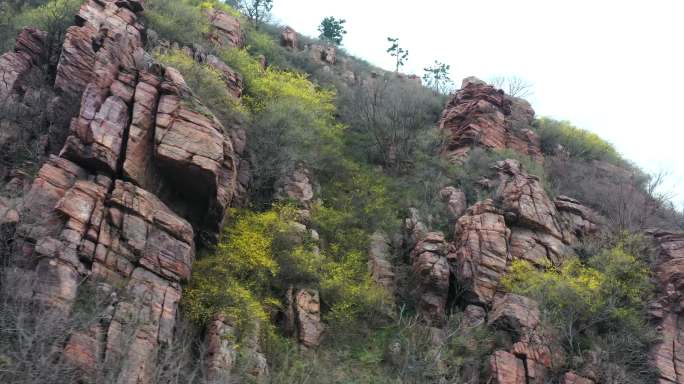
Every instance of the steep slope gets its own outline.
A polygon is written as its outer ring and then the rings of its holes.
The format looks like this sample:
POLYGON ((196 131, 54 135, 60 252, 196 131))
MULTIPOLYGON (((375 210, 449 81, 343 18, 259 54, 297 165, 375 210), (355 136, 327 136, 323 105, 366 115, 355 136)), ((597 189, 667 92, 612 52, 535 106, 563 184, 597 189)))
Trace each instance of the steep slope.
POLYGON ((0 116, 0 147, 37 146, 31 162, 5 161, 0 169, 0 253, 3 263, 0 284, 0 377, 16 382, 133 383, 234 383, 238 382, 395 383, 684 383, 680 370, 679 267, 683 247, 674 212, 652 192, 642 174, 619 157, 610 145, 536 116, 530 104, 471 76, 448 98, 422 86, 417 76, 386 72, 363 63, 331 44, 306 38, 289 27, 254 26, 231 7, 215 2, 149 0, 84 0, 65 36, 53 69, 45 31, 26 26, 17 37, 15 50, 0 56, 0 101, 22 113, 0 116), (569 173, 600 165, 599 176, 571 178, 569 173), (37 133, 25 133, 30 113, 42 116, 37 133), (46 333, 43 318, 54 327, 46 333))

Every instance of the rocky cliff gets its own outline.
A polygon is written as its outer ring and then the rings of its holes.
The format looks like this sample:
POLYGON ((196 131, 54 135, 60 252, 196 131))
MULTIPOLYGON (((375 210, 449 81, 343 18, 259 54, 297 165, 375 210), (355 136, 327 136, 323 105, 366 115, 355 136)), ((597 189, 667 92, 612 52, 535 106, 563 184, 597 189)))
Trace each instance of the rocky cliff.
MULTIPOLYGON (((182 284, 189 278, 198 243, 207 243, 216 238, 236 189, 236 155, 229 132, 195 97, 178 71, 155 62, 143 49, 145 28, 138 20, 144 4, 140 1, 111 1, 91 0, 84 3, 76 16, 76 24, 67 30, 53 87, 60 93, 80 97, 80 111, 72 118, 69 134, 58 156, 51 156, 41 168, 25 196, 3 212, 6 221, 16 221, 15 259, 18 269, 15 273, 35 276, 32 285, 21 290, 21 296, 69 313, 84 282, 97 282, 98 289, 119 293, 111 297, 110 310, 97 327, 73 334, 63 349, 69 360, 89 374, 99 365, 108 364, 120 367, 115 379, 116 383, 150 383, 159 350, 170 344, 173 338, 182 284)), ((6 79, 2 98, 11 97, 22 77, 41 58, 44 33, 26 28, 19 36, 16 52, 4 55, 0 65, 6 79)), ((224 34, 222 20, 214 18, 214 22, 224 34)), ((231 44, 235 37, 225 33, 231 44)))
MULTIPOLYGON (((431 170, 420 175, 415 168, 394 173, 374 164, 369 150, 363 160, 349 159, 372 141, 355 127, 346 130, 337 120, 333 96, 319 86, 361 87, 370 79, 379 86, 394 80, 417 87, 416 77, 359 70, 341 49, 323 42, 310 42, 288 26, 272 37, 293 64, 304 60, 318 84, 268 62, 279 55, 254 59, 245 19, 211 4, 197 7, 206 24, 201 43, 183 46, 173 39, 164 40, 145 27, 145 3, 141 0, 85 0, 67 29, 56 66, 49 70, 48 33, 26 26, 17 36, 15 50, 0 56, 0 103, 14 113, 0 115, 0 255, 5 291, 12 284, 9 302, 69 317, 81 313, 85 295, 103 309, 89 327, 74 327, 50 346, 50 357, 66 361, 82 383, 157 384, 159 373, 174 364, 162 360, 173 352, 185 313, 181 301, 190 295, 193 265, 200 257, 227 251, 233 240, 249 252, 240 255, 247 265, 209 265, 220 270, 241 269, 250 284, 238 285, 242 276, 231 275, 236 281, 213 281, 209 292, 260 313, 249 325, 214 302, 203 323, 194 324, 193 339, 182 342, 198 374, 192 381, 210 383, 268 382, 350 382, 372 371, 404 382, 530 384, 560 382, 566 384, 624 383, 629 369, 649 369, 617 364, 605 346, 571 340, 555 325, 543 297, 512 291, 507 281, 521 262, 529 268, 529 275, 546 273, 558 277, 570 260, 584 269, 573 270, 572 289, 595 288, 593 295, 610 289, 630 291, 603 305, 643 320, 623 303, 640 294, 618 285, 599 291, 603 270, 589 259, 608 252, 591 248, 597 245, 618 249, 618 259, 633 249, 607 225, 611 211, 545 184, 542 165, 568 158, 543 151, 534 111, 527 102, 471 76, 446 101, 438 121, 432 120, 442 135, 438 150, 422 153, 416 137, 407 138, 406 154, 432 158, 422 166, 431 170), (250 118, 227 123, 210 109, 189 75, 154 58, 175 53, 215 75, 232 102, 221 107, 254 107, 250 118), (268 149, 250 147, 250 137, 289 146, 264 190, 268 207, 250 207, 250 182, 264 169, 255 164, 255 152, 268 149), (274 214, 263 222, 248 222, 247 237, 226 236, 226 228, 240 227, 228 217, 233 207, 256 212, 257 208, 274 214), (302 131, 313 137, 277 142, 289 132, 260 130, 260 124, 302 131), (487 177, 468 167, 471 154, 483 153, 488 162, 487 177), (31 161, 17 161, 17 146, 32 148, 31 161), (296 156, 293 145, 311 152, 325 148, 321 157, 296 156), (331 148, 327 139, 344 137, 352 148, 331 148), (283 79, 296 79, 280 95, 273 84, 283 79), (36 132, 25 129, 36 115, 36 132), (255 60, 240 73, 241 60, 255 60), (320 369, 318 358, 335 363, 320 369), (231 52, 246 55, 230 63, 231 52), (291 106, 297 96, 306 102, 291 106), (269 93, 257 101, 257 91, 269 93)), ((637 234, 655 247, 654 278, 656 297, 649 298, 648 322, 659 336, 650 346, 651 375, 661 383, 684 384, 684 345, 680 335, 684 234, 665 228, 637 234)), ((579 333, 598 339, 618 317, 596 318, 579 333)), ((385 109, 378 103, 371 111, 396 117, 397 107, 385 109)), ((0 370, 12 362, 0 350, 0 370)), ((618 279, 634 272, 620 264, 618 279)))

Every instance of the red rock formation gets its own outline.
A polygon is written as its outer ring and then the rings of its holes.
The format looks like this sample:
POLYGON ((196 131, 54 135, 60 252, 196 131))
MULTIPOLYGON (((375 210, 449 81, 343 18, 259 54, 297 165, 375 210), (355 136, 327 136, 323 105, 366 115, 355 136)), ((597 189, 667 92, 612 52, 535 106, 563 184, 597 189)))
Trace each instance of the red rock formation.
POLYGON ((466 210, 467 206, 467 201, 465 193, 461 190, 451 186, 449 186, 444 188, 439 192, 439 196, 443 202, 447 205, 448 215, 450 222, 454 222, 463 215, 466 210))
POLYGON ((446 244, 443 234, 438 232, 430 232, 425 235, 415 246, 411 252, 412 272, 416 285, 415 293, 419 314, 427 323, 438 326, 444 322, 446 311, 445 313, 449 290, 451 270, 446 258, 446 244))
MULTIPOLYGON (((151 382, 159 348, 172 342, 182 283, 190 277, 195 251, 195 237, 199 232, 204 240, 217 234, 233 195, 237 177, 231 135, 193 95, 178 72, 155 63, 142 50, 141 36, 143 29, 136 19, 143 6, 139 1, 89 0, 78 10, 77 25, 68 29, 54 87, 65 94, 82 95, 79 115, 72 120, 70 135, 59 157, 53 156, 43 166, 25 196, 18 212, 0 202, 0 214, 14 220, 17 224, 15 245, 22 273, 38 282, 20 296, 69 313, 84 279, 98 280, 98 288, 121 294, 111 296, 110 311, 96 327, 70 335, 64 350, 68 361, 85 371, 102 364, 118 369, 116 383, 142 384, 151 382), (173 199, 178 193, 186 198, 173 199)), ((25 36, 19 47, 31 46, 25 36)), ((266 360, 261 356, 259 365, 263 368, 266 360)))
POLYGON ((512 354, 505 351, 496 351, 490 358, 490 367, 492 384, 527 384, 527 378, 523 361, 512 354))
POLYGON ((157 111, 154 152, 156 165, 174 187, 188 198, 205 202, 206 208, 192 212, 192 220, 201 224, 203 235, 212 238, 220 231, 226 210, 230 204, 237 180, 236 157, 228 132, 221 124, 192 94, 179 72, 172 68, 167 68, 161 87, 161 94, 157 111), (193 180, 192 184, 186 181, 193 180))
POLYGON ((281 45, 287 48, 292 49, 298 49, 298 35, 296 31, 292 28, 287 26, 281 31, 281 45))
POLYGON ((684 233, 679 233, 663 231, 651 232, 659 246, 659 263, 655 270, 659 298, 651 306, 650 314, 660 333, 660 342, 654 346, 651 355, 654 365, 660 372, 659 383, 674 383, 679 384, 684 383, 684 338, 682 332, 682 288, 684 284, 684 233))
POLYGON ((238 18, 218 9, 211 9, 206 12, 213 29, 210 33, 209 38, 220 45, 228 48, 243 47, 244 45, 244 38, 241 26, 238 18))
POLYGON ((445 107, 440 120, 440 128, 448 137, 442 149, 443 154, 452 161, 459 162, 465 157, 472 147, 478 146, 490 149, 512 149, 542 161, 539 139, 536 134, 529 129, 535 113, 526 101, 506 96, 504 92, 473 78, 464 79, 462 88, 453 95, 445 107))
POLYGON ((500 280, 510 260, 508 245, 510 231, 506 226, 502 211, 496 208, 492 200, 488 199, 471 206, 466 212, 456 223, 456 238, 453 245, 453 249, 448 256, 458 283, 466 290, 467 301, 480 305, 489 305, 492 301, 499 285, 500 280))
POLYGON ((47 33, 30 27, 22 30, 17 37, 14 51, 3 54, 0 58, 0 102, 4 103, 11 94, 16 91, 22 80, 32 67, 41 63, 45 60, 47 53, 46 46, 47 33))

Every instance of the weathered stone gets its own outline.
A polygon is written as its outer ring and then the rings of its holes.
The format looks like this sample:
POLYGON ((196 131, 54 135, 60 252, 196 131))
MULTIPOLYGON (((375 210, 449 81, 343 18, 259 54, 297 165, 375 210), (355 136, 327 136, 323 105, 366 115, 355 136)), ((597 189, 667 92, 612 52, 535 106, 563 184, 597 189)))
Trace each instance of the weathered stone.
POLYGON ((222 383, 231 381, 232 372, 236 364, 238 355, 236 329, 227 323, 225 317, 221 315, 217 315, 210 323, 207 329, 205 339, 206 350, 205 356, 207 375, 207 383, 211 384, 216 383, 222 383))
POLYGON ((306 168, 300 165, 291 172, 283 176, 280 180, 276 182, 276 193, 275 198, 282 201, 294 201, 301 207, 308 209, 312 206, 314 195, 314 186, 311 172, 306 168))
POLYGON ((440 190, 439 196, 443 202, 447 205, 448 217, 451 224, 455 223, 456 220, 461 217, 466 210, 467 206, 467 201, 465 193, 461 190, 451 186, 447 186, 440 190))
POLYGON ((396 289, 395 273, 390 258, 390 247, 389 240, 383 232, 376 231, 371 237, 370 242, 368 267, 371 277, 377 284, 384 288, 388 295, 393 296, 396 289))
POLYGON ((123 176, 137 185, 151 191, 156 190, 159 183, 159 176, 153 159, 154 151, 154 141, 155 119, 159 97, 160 76, 152 72, 142 71, 139 77, 139 81, 136 87, 130 127, 129 127, 125 158, 123 165, 123 176))
POLYGON ((490 305, 498 288, 500 280, 505 271, 511 256, 508 249, 508 239, 510 235, 510 231, 506 226, 502 212, 495 207, 492 200, 488 199, 471 206, 466 212, 456 223, 456 237, 452 251, 448 256, 458 282, 465 288, 466 300, 471 303, 486 306, 490 305))
POLYGON ((546 193, 537 177, 526 173, 518 161, 510 159, 497 163, 500 181, 496 194, 501 199, 501 203, 507 219, 507 223, 531 229, 540 230, 563 240, 562 230, 558 218, 558 213, 555 206, 546 193))
POLYGON ((0 102, 4 103, 9 96, 16 91, 21 82, 24 78, 35 65, 39 65, 45 61, 47 53, 46 40, 47 42, 47 33, 34 28, 27 27, 22 30, 17 37, 14 52, 8 52, 0 56, 0 85, 0 102))
POLYGON ((492 384, 527 384, 527 378, 523 361, 512 354, 505 351, 496 351, 490 358, 490 367, 492 384))
POLYGON ((567 196, 560 196, 556 198, 554 203, 564 222, 566 229, 565 233, 580 238, 598 233, 601 230, 604 220, 597 212, 592 209, 587 207, 580 202, 567 196))
POLYGON ((418 242, 411 252, 412 273, 416 283, 415 295, 418 302, 417 306, 420 315, 428 324, 441 325, 445 320, 451 270, 446 258, 446 243, 442 233, 431 232, 426 234, 424 238, 418 242))
POLYGON ((208 55, 206 59, 206 64, 219 71, 229 91, 234 97, 239 98, 242 96, 244 85, 242 76, 217 57, 213 55, 208 55))
POLYGON ((440 120, 440 128, 448 137, 442 150, 443 154, 452 161, 461 162, 471 149, 476 146, 491 149, 512 149, 535 158, 541 161, 542 158, 539 139, 530 129, 524 128, 530 126, 534 116, 534 112, 529 105, 519 107, 520 99, 513 98, 506 96, 504 92, 475 78, 466 78, 463 82, 463 87, 453 95, 445 107, 440 120), (519 112, 521 109, 527 113, 519 112))
POLYGON ((320 300, 318 290, 300 289, 294 296, 293 300, 297 331, 297 337, 300 343, 306 347, 317 347, 320 343, 324 329, 320 316, 320 300))
POLYGON ((205 235, 215 237, 219 232, 223 222, 224 216, 233 196, 237 177, 236 158, 231 141, 224 132, 224 128, 219 121, 202 106, 196 98, 192 97, 180 73, 171 68, 167 68, 161 87, 163 91, 160 99, 156 119, 155 142, 155 157, 157 165, 172 185, 189 198, 195 201, 205 201, 204 209, 196 209, 189 214, 193 216, 191 220, 200 223, 205 235))
POLYGON ((298 35, 296 31, 292 28, 287 26, 281 31, 281 45, 287 48, 292 49, 297 49, 298 45, 298 35))
POLYGON ((495 300, 491 311, 488 318, 488 325, 513 332, 520 338, 524 338, 536 330, 540 323, 540 312, 537 304, 534 300, 515 294, 507 293, 502 297, 495 300))
POLYGON ((217 9, 210 9, 206 12, 210 22, 213 27, 213 30, 210 35, 210 38, 217 43, 228 48, 238 48, 244 46, 244 38, 240 23, 237 17, 232 16, 221 10, 217 9))
POLYGON ((658 298, 657 302, 652 304, 651 308, 658 307, 657 311, 652 309, 650 313, 660 333, 659 342, 651 349, 651 358, 655 367, 659 370, 659 383, 674 383, 679 384, 684 383, 684 374, 677 368, 684 365, 684 336, 681 325, 684 308, 682 304, 682 289, 684 285, 684 232, 653 231, 651 234, 659 246, 658 264, 655 269, 658 298))

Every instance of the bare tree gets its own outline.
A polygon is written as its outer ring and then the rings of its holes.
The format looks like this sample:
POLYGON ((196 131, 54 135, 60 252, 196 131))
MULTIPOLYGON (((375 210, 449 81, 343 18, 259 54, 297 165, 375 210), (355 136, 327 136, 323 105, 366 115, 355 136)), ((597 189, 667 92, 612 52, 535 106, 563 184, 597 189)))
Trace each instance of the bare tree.
POLYGON ((497 76, 490 79, 489 83, 495 87, 503 90, 509 95, 513 97, 525 98, 530 96, 533 94, 532 90, 533 84, 522 78, 517 76, 497 76))

